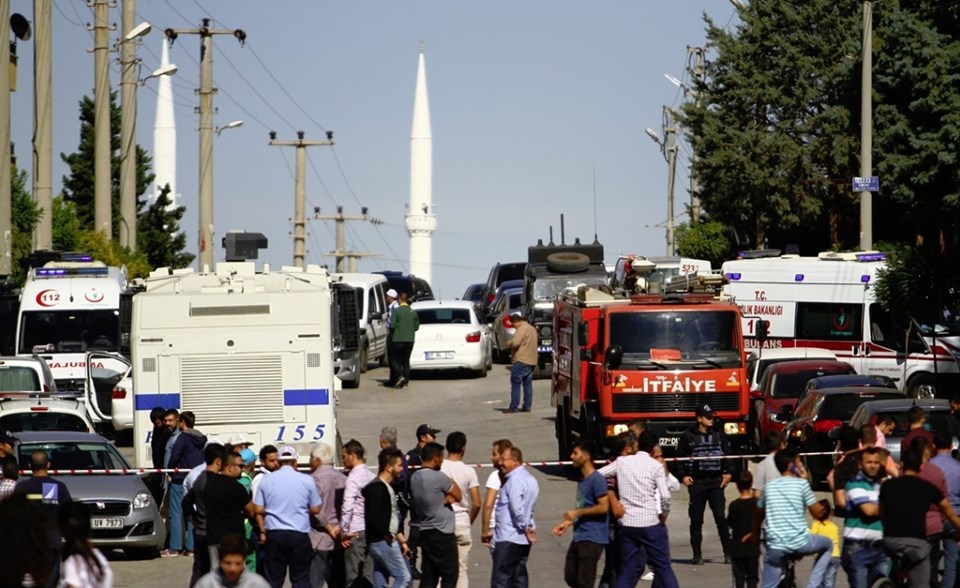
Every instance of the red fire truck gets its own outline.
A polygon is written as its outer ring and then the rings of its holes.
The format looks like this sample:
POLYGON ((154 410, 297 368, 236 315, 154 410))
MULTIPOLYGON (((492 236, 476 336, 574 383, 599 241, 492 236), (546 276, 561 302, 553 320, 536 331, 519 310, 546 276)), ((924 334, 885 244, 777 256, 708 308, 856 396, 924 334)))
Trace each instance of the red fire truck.
POLYGON ((555 304, 555 337, 551 403, 556 407, 556 432, 560 459, 567 460, 572 443, 582 438, 602 446, 605 440, 623 431, 631 420, 643 418, 666 452, 675 448, 681 433, 695 423, 695 408, 704 402, 712 408, 735 449, 749 451, 749 384, 746 377, 741 312, 736 304, 716 298, 723 278, 718 275, 679 277, 665 281, 660 292, 617 297, 590 287, 560 295, 555 304))

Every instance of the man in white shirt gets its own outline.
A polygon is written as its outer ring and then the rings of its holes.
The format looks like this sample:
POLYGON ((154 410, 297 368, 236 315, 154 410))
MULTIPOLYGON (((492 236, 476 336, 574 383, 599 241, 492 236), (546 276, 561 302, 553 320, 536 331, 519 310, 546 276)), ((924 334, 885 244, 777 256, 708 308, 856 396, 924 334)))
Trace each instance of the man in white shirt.
POLYGON ((780 473, 777 469, 774 460, 775 454, 780 450, 787 447, 784 435, 781 431, 769 431, 765 437, 766 447, 769 452, 767 456, 757 465, 754 476, 753 490, 758 497, 761 493, 764 485, 768 482, 780 477, 780 473))
POLYGON ((503 480, 501 455, 503 451, 513 446, 509 439, 496 440, 492 445, 491 462, 494 467, 487 479, 485 485, 486 489, 482 507, 482 521, 481 536, 482 544, 490 548, 492 557, 494 547, 493 536, 495 525, 495 506, 503 480))
POLYGON ((464 433, 458 431, 448 434, 446 441, 447 458, 442 462, 440 471, 455 481, 459 487, 462 495, 461 500, 453 503, 452 507, 455 517, 455 534, 458 546, 459 570, 457 588, 468 588, 469 551, 471 546, 471 527, 480 511, 480 498, 478 477, 475 469, 463 462, 467 438, 464 433))
POLYGON ((670 509, 671 500, 663 465, 649 456, 658 440, 652 435, 642 435, 638 452, 634 455, 622 456, 598 471, 606 477, 616 476, 620 500, 625 512, 620 521, 620 554, 621 568, 617 585, 632 586, 638 582, 645 564, 649 564, 663 588, 680 588, 671 566, 668 535, 665 522, 670 509))

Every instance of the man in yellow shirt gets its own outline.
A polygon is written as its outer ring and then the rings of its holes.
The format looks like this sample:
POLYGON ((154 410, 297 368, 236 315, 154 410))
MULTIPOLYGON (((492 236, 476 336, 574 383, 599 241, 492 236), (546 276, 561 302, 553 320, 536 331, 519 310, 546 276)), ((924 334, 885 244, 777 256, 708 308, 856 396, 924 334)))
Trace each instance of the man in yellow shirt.
POLYGON ((536 330, 525 319, 520 313, 514 313, 511 318, 513 326, 516 330, 514 336, 508 343, 511 353, 511 399, 508 413, 525 412, 531 412, 533 387, 532 383, 534 370, 538 360, 537 339, 536 330), (520 391, 521 383, 523 388, 523 405, 520 409, 520 391))

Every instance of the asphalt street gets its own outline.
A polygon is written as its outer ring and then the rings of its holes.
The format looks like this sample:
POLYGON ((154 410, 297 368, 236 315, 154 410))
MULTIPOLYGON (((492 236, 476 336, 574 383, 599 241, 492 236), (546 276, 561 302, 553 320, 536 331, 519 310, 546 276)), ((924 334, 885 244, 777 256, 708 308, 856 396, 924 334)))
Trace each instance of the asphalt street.
MULTIPOLYGON (((387 369, 372 369, 364 375, 359 389, 341 391, 338 415, 343 442, 355 437, 371 452, 367 462, 375 466, 379 432, 384 425, 396 426, 400 435, 399 446, 405 451, 414 446, 416 427, 423 422, 441 430, 437 440, 443 442, 447 433, 458 430, 465 433, 468 440, 465 461, 482 465, 478 472, 481 488, 490 471, 490 442, 500 438, 509 438, 522 449, 526 462, 554 462, 558 457, 553 425, 555 411, 549 405, 549 380, 536 381, 532 413, 502 414, 509 400, 509 378, 506 366, 496 365, 487 377, 474 379, 450 374, 415 377, 408 388, 401 390, 385 389, 380 383, 387 378, 387 369)), ((565 468, 556 466, 536 466, 532 468, 540 486, 540 494, 536 509, 538 541, 532 550, 528 567, 531 587, 562 586, 564 557, 571 538, 571 532, 558 539, 549 532, 562 518, 562 513, 574 505, 576 482, 568 478, 565 468)), ((696 566, 690 564, 687 491, 682 489, 673 495, 673 505, 668 522, 674 570, 681 586, 716 588, 733 586, 730 567, 723 564, 722 550, 709 511, 706 516, 703 551, 707 564, 696 566)), ((129 561, 118 551, 108 553, 115 573, 116 586, 133 587, 187 586, 192 557, 155 559, 150 561, 129 561)), ((471 550, 469 578, 474 586, 488 585, 491 565, 489 553, 480 543, 480 526, 478 520, 473 529, 474 543, 471 550)), ((811 563, 803 560, 798 566, 798 585, 804 585, 811 563)), ((727 490, 728 503, 738 495, 733 487, 727 490)), ((846 585, 842 571, 837 585, 846 585)), ((197 428, 203 431, 203 423, 197 423, 197 428)), ((637 586, 650 585, 642 580, 637 586)))

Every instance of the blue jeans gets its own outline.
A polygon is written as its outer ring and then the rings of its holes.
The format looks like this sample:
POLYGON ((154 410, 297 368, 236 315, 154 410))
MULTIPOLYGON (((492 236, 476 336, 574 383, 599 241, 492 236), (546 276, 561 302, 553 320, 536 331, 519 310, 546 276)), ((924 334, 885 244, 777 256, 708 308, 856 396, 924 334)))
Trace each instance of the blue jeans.
POLYGON ((634 588, 637 584, 645 565, 649 565, 654 573, 659 586, 666 588, 678 588, 679 585, 671 566, 667 528, 662 524, 645 527, 632 527, 622 526, 619 531, 621 568, 615 584, 616 588, 634 588))
POLYGON ((831 539, 823 536, 808 534, 806 545, 794 551, 784 551, 769 548, 765 549, 762 577, 762 588, 777 588, 782 576, 785 556, 794 554, 801 555, 817 554, 817 558, 808 580, 807 588, 815 588, 821 585, 825 577, 832 558, 833 543, 831 539))
POLYGON ((497 544, 493 554, 493 567, 491 573, 491 588, 527 588, 529 584, 527 566, 531 545, 527 544, 518 544, 504 541, 497 544))
POLYGON ((948 521, 944 521, 944 527, 942 543, 944 568, 943 575, 941 579, 941 587, 946 587, 953 588, 955 584, 957 572, 957 561, 960 554, 960 547, 955 540, 950 539, 954 532, 954 526, 948 521))
POLYGON ((182 483, 171 483, 169 487, 168 516, 169 514, 169 551, 181 551, 185 549, 188 551, 194 551, 193 540, 193 524, 188 521, 186 531, 186 543, 184 547, 184 516, 182 507, 182 503, 184 496, 184 488, 182 483))
POLYGON ((876 541, 875 545, 853 542, 845 540, 843 544, 841 562, 848 578, 849 586, 853 588, 868 588, 875 579, 885 576, 887 571, 887 556, 880 542, 876 541))
POLYGON ((522 383, 523 389, 523 410, 530 411, 532 404, 534 366, 518 362, 511 365, 511 399, 509 409, 512 412, 517 412, 520 401, 520 388, 522 383))
POLYGON ((408 567, 403 557, 399 542, 395 541, 389 544, 384 540, 375 542, 369 544, 369 550, 373 559, 373 588, 386 588, 390 577, 394 578, 393 588, 407 588, 411 581, 411 575, 408 567))

